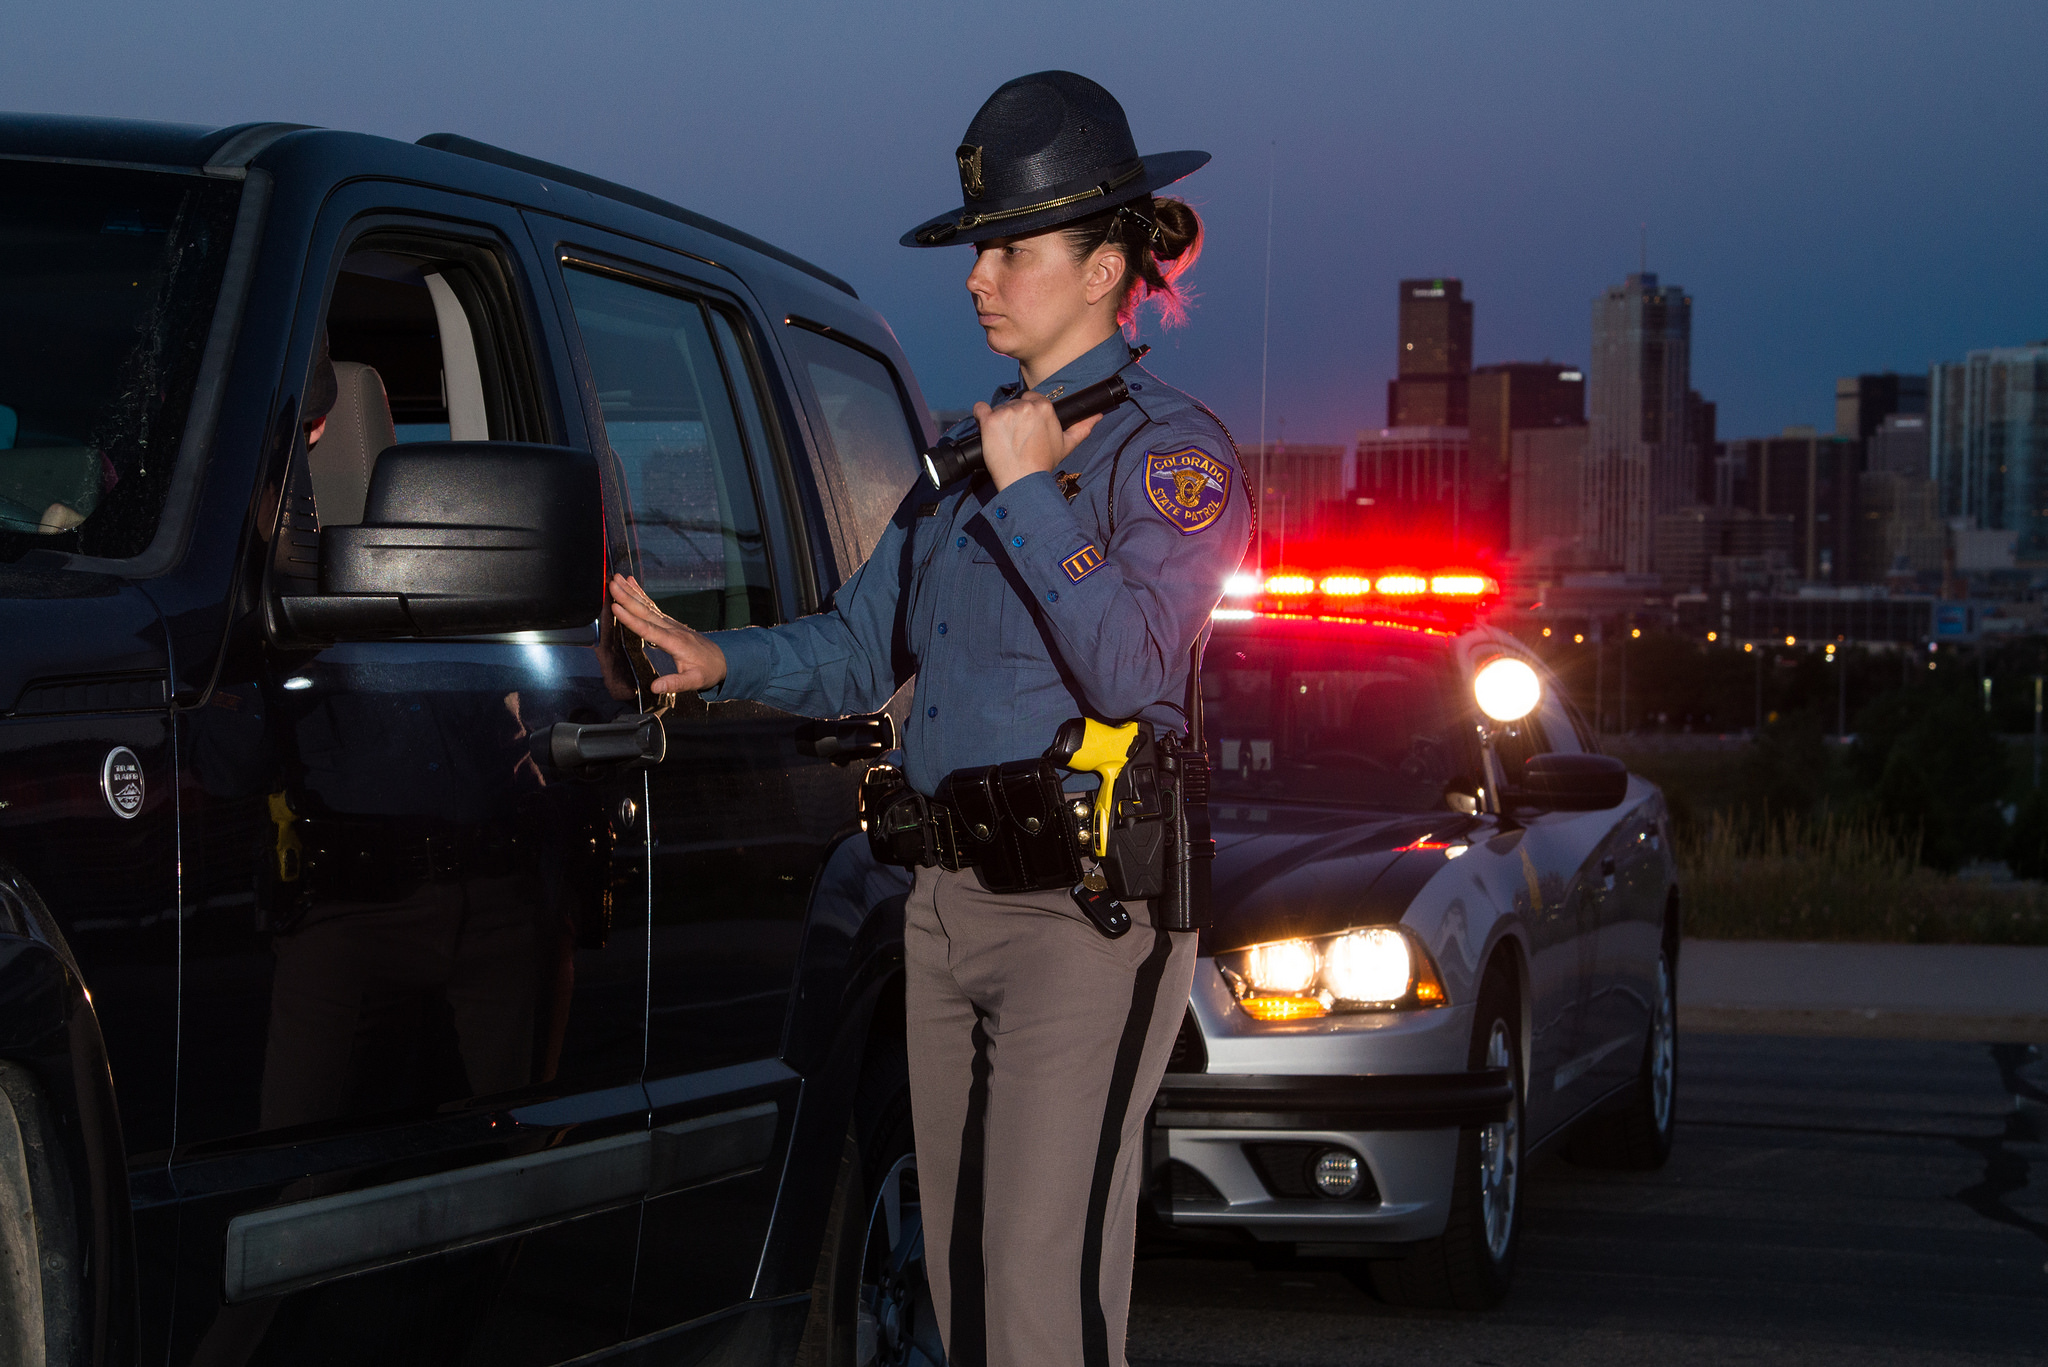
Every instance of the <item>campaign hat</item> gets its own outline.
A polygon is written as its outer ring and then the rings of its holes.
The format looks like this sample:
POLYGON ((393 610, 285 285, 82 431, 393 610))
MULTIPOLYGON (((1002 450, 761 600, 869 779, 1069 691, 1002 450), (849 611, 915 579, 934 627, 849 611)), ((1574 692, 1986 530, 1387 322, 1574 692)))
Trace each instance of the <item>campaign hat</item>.
POLYGON ((1032 234, 1142 198, 1202 167, 1211 157, 1206 151, 1177 151, 1139 156, 1123 107, 1103 86, 1078 74, 1054 70, 1023 76, 1001 86, 977 112, 955 154, 963 200, 962 206, 926 220, 900 238, 904 246, 927 247, 969 244, 993 238, 1032 234))

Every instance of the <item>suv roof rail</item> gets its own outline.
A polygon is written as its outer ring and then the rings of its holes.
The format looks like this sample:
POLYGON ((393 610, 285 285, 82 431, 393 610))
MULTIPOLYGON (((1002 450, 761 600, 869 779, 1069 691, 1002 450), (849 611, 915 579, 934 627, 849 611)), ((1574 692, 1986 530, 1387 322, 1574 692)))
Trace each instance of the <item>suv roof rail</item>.
POLYGON ((240 125, 218 130, 216 136, 227 135, 209 156, 203 169, 206 173, 227 178, 243 178, 253 158, 286 134, 312 127, 304 124, 285 122, 261 122, 240 125))
POLYGON ((725 239, 804 272, 858 299, 857 291, 845 280, 794 254, 737 229, 654 196, 608 180, 451 133, 434 133, 417 139, 418 145, 517 170, 634 206, 725 239))

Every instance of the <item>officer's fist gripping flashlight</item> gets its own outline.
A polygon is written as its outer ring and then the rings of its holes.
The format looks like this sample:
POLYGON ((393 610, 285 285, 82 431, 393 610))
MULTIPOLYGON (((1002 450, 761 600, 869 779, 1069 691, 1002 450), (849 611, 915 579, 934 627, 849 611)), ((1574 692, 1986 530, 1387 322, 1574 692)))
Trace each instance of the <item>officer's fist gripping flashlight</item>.
MULTIPOLYGON (((944 437, 923 454, 925 469, 934 488, 943 488, 961 477, 982 472, 986 468, 980 431, 977 425, 957 438, 944 437)), ((1129 390, 1121 373, 1063 396, 1053 402, 1054 412, 1062 430, 1084 419, 1116 408, 1129 398, 1129 390)))

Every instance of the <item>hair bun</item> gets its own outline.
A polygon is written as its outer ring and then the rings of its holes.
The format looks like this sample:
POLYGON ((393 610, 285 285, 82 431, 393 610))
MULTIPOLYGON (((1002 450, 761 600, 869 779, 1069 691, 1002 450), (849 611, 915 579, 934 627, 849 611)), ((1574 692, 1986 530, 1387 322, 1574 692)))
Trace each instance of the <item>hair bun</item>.
POLYGON ((1176 260, 1199 242, 1202 231, 1201 221, 1195 210, 1183 200, 1172 197, 1156 197, 1153 206, 1158 232, 1153 245, 1154 255, 1161 260, 1176 260))

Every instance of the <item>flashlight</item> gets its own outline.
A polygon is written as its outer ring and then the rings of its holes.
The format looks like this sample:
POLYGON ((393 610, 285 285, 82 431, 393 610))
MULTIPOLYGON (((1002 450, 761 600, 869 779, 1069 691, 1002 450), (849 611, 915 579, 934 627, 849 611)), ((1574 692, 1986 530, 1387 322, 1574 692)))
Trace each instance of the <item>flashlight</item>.
MULTIPOLYGON (((922 455, 925 468, 934 488, 943 488, 961 477, 982 472, 985 466, 980 430, 977 424, 957 438, 944 437, 922 455)), ((1128 399, 1129 390, 1121 373, 1068 394, 1054 402, 1054 413, 1063 430, 1085 418, 1112 410, 1128 399)))

